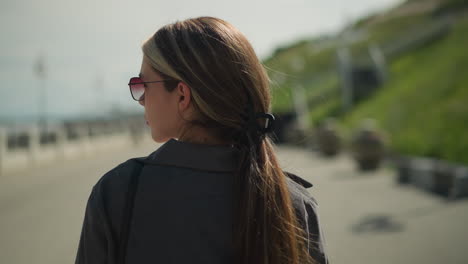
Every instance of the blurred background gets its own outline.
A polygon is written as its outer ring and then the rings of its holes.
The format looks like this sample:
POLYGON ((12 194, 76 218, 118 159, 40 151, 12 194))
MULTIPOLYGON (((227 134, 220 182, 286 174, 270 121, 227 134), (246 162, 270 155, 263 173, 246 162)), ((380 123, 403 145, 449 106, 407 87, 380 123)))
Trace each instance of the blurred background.
POLYGON ((142 56, 140 45, 162 25, 191 17, 214 16, 229 21, 243 32, 251 42, 270 75, 273 98, 272 111, 278 119, 274 137, 283 168, 310 180, 315 186, 309 190, 318 201, 321 224, 325 234, 327 251, 332 263, 468 263, 468 73, 468 0, 367 0, 213 1, 137 1, 1 0, 0 5, 0 234, 0 263, 69 263, 74 261, 87 199, 92 187, 105 172, 131 157, 148 155, 158 147, 151 139, 144 121, 142 107, 129 96, 128 79, 139 74, 142 56))

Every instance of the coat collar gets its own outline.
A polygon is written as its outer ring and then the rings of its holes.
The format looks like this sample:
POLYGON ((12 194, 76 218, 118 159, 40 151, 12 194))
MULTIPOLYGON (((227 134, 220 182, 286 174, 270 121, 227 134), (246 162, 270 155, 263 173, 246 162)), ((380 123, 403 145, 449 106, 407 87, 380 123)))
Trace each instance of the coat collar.
POLYGON ((208 145, 184 142, 173 139, 170 139, 145 159, 145 163, 150 164, 180 167, 215 172, 234 172, 237 168, 238 152, 235 148, 228 146, 208 145))
MULTIPOLYGON (((172 166, 212 172, 235 172, 238 168, 239 151, 230 146, 208 145, 184 142, 173 139, 170 139, 142 161, 146 164, 150 164, 164 166, 172 166)), ((309 188, 313 186, 311 183, 294 174, 288 172, 284 172, 290 179, 306 188, 309 188)))

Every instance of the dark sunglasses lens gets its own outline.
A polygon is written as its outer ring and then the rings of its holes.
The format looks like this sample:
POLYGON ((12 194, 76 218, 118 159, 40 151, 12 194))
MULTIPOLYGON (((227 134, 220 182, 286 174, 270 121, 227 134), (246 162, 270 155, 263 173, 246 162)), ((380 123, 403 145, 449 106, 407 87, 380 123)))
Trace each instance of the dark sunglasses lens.
POLYGON ((135 78, 131 78, 129 84, 132 96, 135 100, 139 100, 138 101, 143 99, 144 91, 144 84, 142 84, 142 80, 140 78, 134 77, 135 78))

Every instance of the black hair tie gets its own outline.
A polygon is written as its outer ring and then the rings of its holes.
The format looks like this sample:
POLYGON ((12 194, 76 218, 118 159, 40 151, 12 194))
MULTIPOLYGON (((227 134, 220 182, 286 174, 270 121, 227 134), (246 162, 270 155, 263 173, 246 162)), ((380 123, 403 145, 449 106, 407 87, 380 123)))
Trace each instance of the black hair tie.
POLYGON ((244 119, 246 122, 242 129, 233 134, 233 139, 241 145, 239 146, 255 146, 259 145, 261 141, 265 138, 266 134, 272 132, 274 128, 275 122, 275 118, 272 114, 268 113, 258 113, 254 114, 250 114, 249 116, 244 116, 244 119), (265 118, 265 126, 259 125, 258 119, 265 118))
POLYGON ((248 130, 256 134, 264 135, 273 131, 275 122, 275 118, 272 114, 268 113, 257 113, 255 114, 251 114, 248 121, 248 130), (265 126, 263 127, 259 125, 258 120, 259 119, 266 119, 265 122, 265 126))
POLYGON ((268 113, 257 113, 255 116, 255 123, 257 126, 257 130, 262 134, 266 134, 272 132, 274 128, 275 122, 275 118, 272 114, 268 113), (256 120, 261 118, 265 118, 266 119, 264 127, 259 126, 257 121, 256 120))

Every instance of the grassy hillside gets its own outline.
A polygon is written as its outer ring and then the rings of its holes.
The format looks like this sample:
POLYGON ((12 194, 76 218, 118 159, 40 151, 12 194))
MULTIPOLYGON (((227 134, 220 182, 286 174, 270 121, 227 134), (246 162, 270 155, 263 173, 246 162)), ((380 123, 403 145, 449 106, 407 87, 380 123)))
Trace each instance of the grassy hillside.
MULTIPOLYGON (((336 68, 336 49, 342 43, 338 35, 301 41, 288 47, 282 47, 270 58, 264 62, 273 81, 273 111, 291 110, 291 93, 295 86, 300 85, 305 88, 307 100, 310 106, 310 120, 313 125, 328 117, 337 117, 343 126, 349 131, 353 130, 363 118, 375 118, 381 127, 388 132, 392 149, 403 154, 429 156, 468 164, 468 119, 468 34, 468 19, 459 19, 449 33, 443 37, 392 58, 389 65, 390 80, 375 94, 367 100, 355 106, 351 113, 343 115, 341 111, 340 84, 336 68)), ((407 13, 397 8, 382 15, 373 15, 362 19, 351 26, 357 37, 352 41, 351 48, 352 55, 366 61, 366 48, 371 42, 383 46, 405 35, 414 26, 422 25, 436 16, 450 12, 458 12, 468 5, 466 0, 446 0, 438 7, 427 12, 407 13)), ((412 2, 425 2, 421 0, 412 2)))
POLYGON ((340 85, 337 70, 337 48, 346 41, 351 42, 350 48, 353 58, 359 58, 365 62, 368 57, 368 49, 369 44, 383 45, 392 40, 397 39, 413 26, 430 20, 429 15, 422 13, 393 17, 377 20, 375 15, 359 21, 349 26, 349 30, 355 33, 351 40, 345 40, 345 35, 323 36, 308 40, 303 40, 288 46, 278 48, 270 58, 266 59, 264 63, 272 80, 273 106, 274 111, 286 111, 292 109, 292 89, 299 84, 307 91, 306 98, 317 111, 324 114, 311 113, 311 122, 316 123, 328 112, 321 108, 317 102, 322 102, 325 108, 335 111, 338 101, 340 85), (329 99, 337 103, 333 104, 329 99))
POLYGON ((464 19, 457 24, 449 35, 440 40, 395 60, 391 65, 391 79, 372 99, 360 104, 347 116, 342 119, 347 127, 351 128, 356 127, 360 120, 367 117, 374 118, 379 121, 380 126, 391 134, 391 146, 400 153, 435 157, 468 164, 468 19, 464 19))

